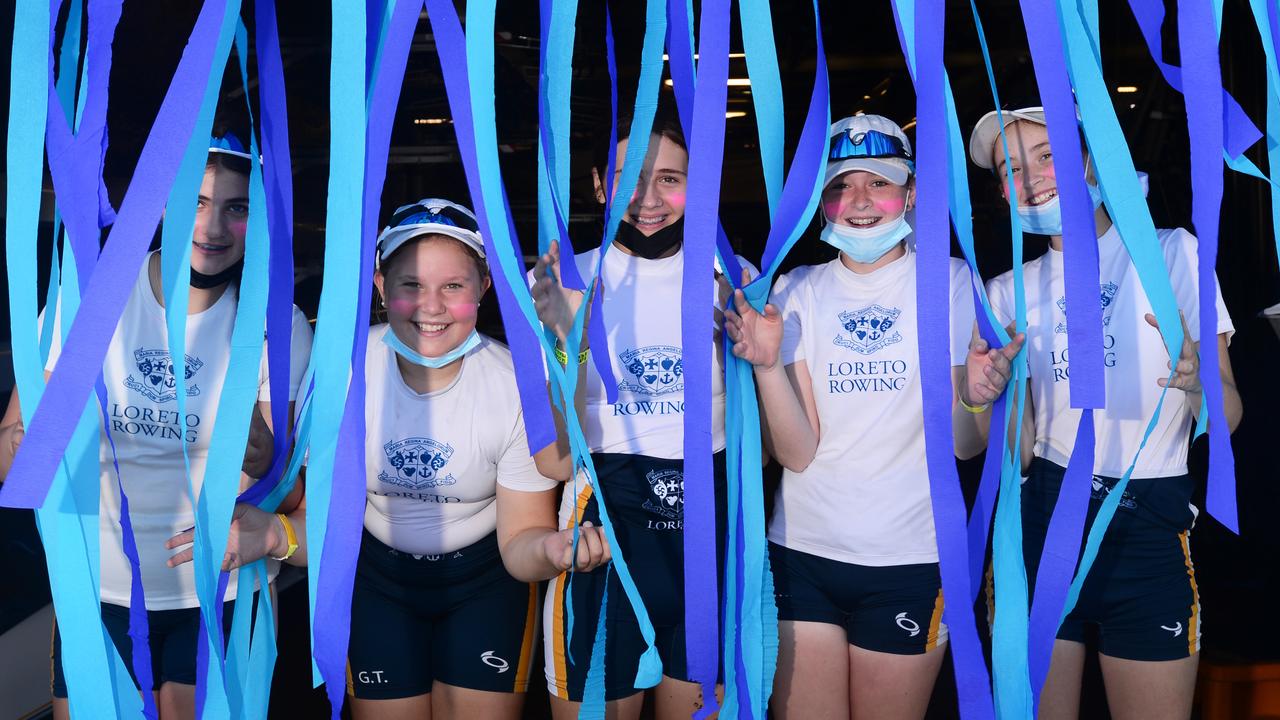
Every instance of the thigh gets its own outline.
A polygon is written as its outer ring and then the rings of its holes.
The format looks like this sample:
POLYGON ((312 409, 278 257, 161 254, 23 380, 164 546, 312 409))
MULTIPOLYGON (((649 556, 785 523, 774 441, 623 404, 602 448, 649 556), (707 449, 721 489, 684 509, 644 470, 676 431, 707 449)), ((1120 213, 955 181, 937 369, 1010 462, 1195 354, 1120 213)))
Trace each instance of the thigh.
POLYGON ((352 696, 348 698, 353 720, 432 720, 432 699, 429 693, 414 696, 389 699, 369 699, 352 696))
MULTIPOLYGON (((639 691, 632 695, 621 699, 608 701, 605 710, 605 720, 639 720, 643 706, 644 694, 639 691)), ((550 697, 550 703, 553 720, 578 720, 581 708, 581 702, 554 696, 550 697)))
MULTIPOLYGON (((433 624, 429 616, 417 612, 390 579, 358 567, 353 592, 347 675, 348 694, 359 700, 387 700, 408 699, 427 695, 431 691, 433 679, 431 663, 433 624)), ((428 598, 423 598, 422 606, 429 606, 428 598)))
MULTIPOLYGON (((703 708, 705 703, 701 686, 697 683, 664 675, 660 683, 653 691, 656 720, 683 720, 692 716, 703 708)), ((717 702, 723 701, 723 685, 716 685, 717 702)), ((718 713, 707 716, 708 720, 718 717, 718 713)))
POLYGON ((431 697, 431 717, 437 720, 471 720, 477 718, 497 720, 519 720, 525 699, 525 692, 497 692, 458 687, 438 681, 433 686, 431 697))
POLYGON ((1177 534, 1154 526, 1140 526, 1135 523, 1128 533, 1111 544, 1104 542, 1101 552, 1115 557, 1099 591, 1101 606, 1098 621, 1100 628, 1099 650, 1101 654, 1114 658, 1136 661, 1161 662, 1187 659, 1199 652, 1201 630, 1199 595, 1190 554, 1188 531, 1177 534))
POLYGON ((544 650, 545 668, 549 694, 552 698, 578 703, 582 701, 591 663, 600 615, 604 611, 606 632, 604 645, 605 699, 611 701, 642 695, 634 685, 640 657, 647 649, 633 611, 611 566, 607 565, 590 572, 565 573, 550 581, 546 597, 544 650), (606 583, 608 587, 607 608, 604 601, 606 583))
POLYGON ((1082 679, 1086 648, 1082 642, 1057 639, 1054 644, 1049 671, 1039 699, 1038 720, 1077 720, 1079 714, 1082 679))
POLYGON ((886 720, 918 720, 924 717, 941 664, 945 655, 945 647, 937 646, 921 654, 908 655, 871 651, 850 644, 849 649, 849 686, 851 717, 855 720, 867 719, 886 720))
POLYGON ((166 682, 160 686, 156 696, 159 714, 164 720, 194 720, 196 708, 194 685, 174 682, 166 682))
POLYGON ((844 626, 826 623, 782 620, 779 624, 779 647, 774 689, 770 704, 772 715, 779 720, 824 720, 843 720, 849 717, 849 643, 844 626))
MULTIPOLYGON (((442 683, 455 689, 465 689, 490 693, 523 693, 527 690, 532 669, 538 626, 538 589, 536 584, 519 582, 508 575, 499 563, 485 576, 450 588, 442 594, 448 596, 450 609, 436 621, 431 641, 431 664, 436 682, 432 692, 442 683)), ((438 697, 433 703, 438 710, 442 706, 438 697)))
POLYGON ((1122 659, 1100 654, 1099 658, 1111 715, 1117 720, 1173 720, 1190 718, 1198 666, 1198 655, 1167 661, 1139 661, 1122 659))

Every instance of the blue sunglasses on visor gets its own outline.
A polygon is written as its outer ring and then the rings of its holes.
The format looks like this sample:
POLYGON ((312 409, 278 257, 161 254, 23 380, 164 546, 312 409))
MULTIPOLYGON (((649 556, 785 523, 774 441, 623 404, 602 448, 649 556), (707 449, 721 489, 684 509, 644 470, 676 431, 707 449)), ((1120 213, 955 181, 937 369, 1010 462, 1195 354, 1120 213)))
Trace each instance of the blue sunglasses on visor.
POLYGON ((828 158, 829 162, 856 158, 899 159, 912 163, 912 156, 899 138, 875 130, 862 132, 846 131, 832 137, 828 158))
POLYGON ((479 229, 477 221, 465 213, 455 208, 445 206, 438 208, 435 212, 425 209, 421 206, 416 205, 406 208, 392 217, 389 224, 393 228, 409 225, 426 224, 437 224, 456 227, 468 231, 478 233, 479 229))

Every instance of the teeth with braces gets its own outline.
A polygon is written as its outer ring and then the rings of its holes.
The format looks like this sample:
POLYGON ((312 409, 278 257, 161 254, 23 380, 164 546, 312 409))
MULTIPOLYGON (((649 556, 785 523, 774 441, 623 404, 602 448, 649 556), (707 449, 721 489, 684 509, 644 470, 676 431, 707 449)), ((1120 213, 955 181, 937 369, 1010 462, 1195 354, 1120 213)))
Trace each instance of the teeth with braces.
POLYGON ((1038 194, 1030 199, 1030 204, 1035 205, 1041 205, 1051 200, 1057 196, 1056 190, 1051 190, 1038 194))
POLYGON ((650 226, 662 224, 667 219, 666 215, 654 218, 644 218, 636 216, 633 216, 636 225, 643 226, 650 226))
POLYGON ((851 218, 847 220, 851 225, 858 226, 865 226, 874 224, 880 220, 879 216, 871 218, 851 218))
POLYGON ((434 333, 443 331, 447 326, 447 324, 429 323, 415 323, 415 325, 420 332, 425 333, 434 333))

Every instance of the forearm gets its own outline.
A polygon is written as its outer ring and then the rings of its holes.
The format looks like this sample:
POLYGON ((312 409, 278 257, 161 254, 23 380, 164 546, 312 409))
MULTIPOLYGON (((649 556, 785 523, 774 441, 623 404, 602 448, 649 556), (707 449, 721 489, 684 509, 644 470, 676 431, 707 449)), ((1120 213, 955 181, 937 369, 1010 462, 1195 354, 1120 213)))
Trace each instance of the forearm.
POLYGON ((818 437, 783 367, 779 364, 771 368, 755 367, 755 375, 769 438, 769 445, 776 459, 785 467, 795 472, 801 471, 809 465, 816 453, 818 437))
MULTIPOLYGON (((564 482, 568 481, 572 476, 573 468, 573 454, 569 438, 568 423, 561 409, 555 405, 553 385, 548 382, 548 394, 552 402, 552 413, 556 431, 556 441, 552 445, 535 455, 535 462, 540 473, 549 478, 564 482)), ((572 408, 579 420, 585 417, 586 403, 586 383, 587 371, 585 362, 577 365, 578 374, 572 408)))
MULTIPOLYGON (((1223 382, 1221 386, 1222 390, 1223 409, 1229 433, 1234 432, 1242 419, 1243 411, 1241 398, 1237 388, 1234 383, 1223 382)), ((1198 418, 1203 404, 1204 394, 1202 390, 1194 392, 1189 391, 1185 393, 1185 402, 1193 417, 1198 418)))
POLYGON ((547 558, 543 549, 545 539, 558 531, 550 527, 530 527, 509 538, 500 550, 504 566, 512 577, 523 582, 537 582, 555 577, 562 572, 547 558))
POLYGON ((989 434, 992 411, 990 405, 977 414, 968 410, 961 404, 958 394, 953 397, 952 420, 954 431, 954 449, 956 457, 962 460, 968 460, 980 454, 985 447, 989 434))

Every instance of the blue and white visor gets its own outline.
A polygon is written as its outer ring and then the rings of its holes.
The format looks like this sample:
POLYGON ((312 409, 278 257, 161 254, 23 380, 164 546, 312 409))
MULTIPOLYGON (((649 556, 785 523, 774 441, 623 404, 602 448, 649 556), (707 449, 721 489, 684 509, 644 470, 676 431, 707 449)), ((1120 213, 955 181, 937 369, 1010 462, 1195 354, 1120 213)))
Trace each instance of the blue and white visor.
POLYGON ((210 153, 215 153, 231 155, 252 161, 252 156, 238 137, 232 133, 228 132, 221 137, 211 136, 208 151, 210 153))
POLYGON ((441 234, 458 240, 474 250, 482 259, 486 256, 476 217, 469 209, 450 201, 437 198, 426 198, 415 203, 398 208, 392 216, 388 226, 383 229, 377 240, 377 258, 380 263, 409 240, 427 234, 441 234))
POLYGON ((885 117, 877 115, 859 115, 842 119, 832 125, 829 134, 830 141, 824 186, 839 176, 850 171, 860 170, 874 173, 898 185, 905 185, 914 173, 914 158, 910 141, 898 125, 885 117))

